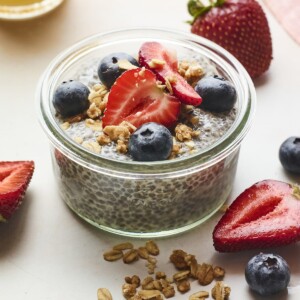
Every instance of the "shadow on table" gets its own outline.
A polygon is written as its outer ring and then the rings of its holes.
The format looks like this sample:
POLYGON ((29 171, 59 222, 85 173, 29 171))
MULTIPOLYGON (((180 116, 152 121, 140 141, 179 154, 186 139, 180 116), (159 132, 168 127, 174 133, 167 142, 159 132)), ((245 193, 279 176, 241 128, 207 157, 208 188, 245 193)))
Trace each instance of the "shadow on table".
POLYGON ((21 205, 15 212, 8 221, 0 224, 0 261, 6 257, 7 255, 11 255, 14 251, 18 251, 18 246, 26 236, 25 231, 26 233, 27 226, 28 220, 29 222, 28 213, 30 208, 32 197, 30 191, 28 191, 25 196, 21 205))

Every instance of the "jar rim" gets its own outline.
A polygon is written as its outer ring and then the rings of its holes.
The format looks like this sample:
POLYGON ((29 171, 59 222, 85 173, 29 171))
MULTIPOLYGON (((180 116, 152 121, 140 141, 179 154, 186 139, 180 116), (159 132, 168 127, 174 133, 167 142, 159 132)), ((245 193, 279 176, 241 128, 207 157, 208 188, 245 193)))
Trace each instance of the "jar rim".
POLYGON ((36 93, 36 100, 39 122, 53 145, 61 152, 69 158, 86 167, 97 170, 109 170, 110 172, 122 172, 151 174, 156 173, 168 173, 177 172, 182 169, 192 169, 196 166, 205 168, 221 160, 227 156, 239 146, 242 140, 248 131, 252 121, 255 109, 256 101, 256 95, 253 83, 247 72, 237 59, 224 49, 216 44, 202 37, 192 34, 168 29, 164 29, 149 27, 142 27, 140 28, 131 28, 111 31, 90 36, 78 42, 64 51, 54 58, 45 71, 40 79, 36 93), (183 44, 191 47, 199 49, 216 62, 227 72, 236 87, 239 101, 238 108, 238 112, 235 120, 231 127, 218 141, 202 151, 187 156, 169 160, 150 162, 124 161, 108 158, 85 150, 80 147, 74 142, 64 136, 61 129, 55 120, 50 108, 51 98, 50 90, 53 89, 60 74, 77 59, 85 55, 100 45, 118 40, 143 39, 154 40, 160 38, 169 42, 179 41, 183 44))

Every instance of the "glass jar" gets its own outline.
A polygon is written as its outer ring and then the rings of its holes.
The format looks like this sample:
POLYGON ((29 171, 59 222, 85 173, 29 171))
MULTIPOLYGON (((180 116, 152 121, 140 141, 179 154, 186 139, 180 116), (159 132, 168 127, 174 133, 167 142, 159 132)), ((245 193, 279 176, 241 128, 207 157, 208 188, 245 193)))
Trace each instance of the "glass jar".
POLYGON ((53 60, 42 76, 37 92, 39 120, 50 141, 54 175, 58 184, 61 197, 74 212, 90 223, 104 230, 122 235, 141 237, 155 237, 176 234, 195 227, 209 218, 222 206, 228 197, 233 185, 238 160, 240 144, 248 130, 253 117, 256 97, 254 87, 248 74, 237 60, 222 48, 203 38, 189 34, 167 30, 138 28, 95 35, 80 42, 66 50, 53 60), (210 146, 194 154, 166 161, 150 162, 123 161, 112 159, 90 152, 79 145, 66 135, 56 120, 52 100, 55 89, 63 81, 73 78, 87 64, 100 61, 102 57, 113 52, 126 52, 132 55, 136 54, 141 44, 147 41, 157 41, 168 47, 175 48, 179 56, 201 55, 217 68, 219 73, 233 83, 237 92, 236 117, 234 122, 226 133, 210 146))
POLYGON ((63 0, 0 0, 0 19, 7 20, 21 20, 30 19, 47 13, 55 8, 63 2, 63 0))

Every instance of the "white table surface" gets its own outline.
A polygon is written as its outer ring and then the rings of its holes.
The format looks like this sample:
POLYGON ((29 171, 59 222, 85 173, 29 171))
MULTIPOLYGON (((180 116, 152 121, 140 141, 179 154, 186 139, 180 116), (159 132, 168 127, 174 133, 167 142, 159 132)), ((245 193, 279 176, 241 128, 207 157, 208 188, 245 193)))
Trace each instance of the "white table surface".
MULTIPOLYGON (((98 287, 106 287, 110 289, 115 300, 122 299, 121 288, 125 276, 137 274, 144 278, 148 274, 143 260, 127 266, 121 262, 109 263, 103 260, 102 253, 121 241, 131 241, 137 246, 143 245, 145 241, 119 237, 105 233, 89 225, 74 215, 59 198, 55 185, 49 153, 48 141, 37 121, 34 96, 37 82, 41 74, 51 60, 61 51, 75 42, 91 34, 124 27, 147 26, 164 27, 189 32, 189 26, 183 22, 189 19, 186 7, 187 0, 166 1, 156 0, 113 0, 109 1, 93 0, 68 0, 55 11, 41 18, 24 22, 0 22, 0 135, 1 139, 0 160, 35 160, 36 169, 22 206, 8 223, 0 225, 0 300, 62 300, 95 300, 98 287)), ((255 82, 258 99, 257 110, 254 123, 248 135, 243 141, 234 189, 230 197, 230 202, 246 188, 260 180, 267 178, 299 183, 299 177, 293 177, 284 172, 278 159, 278 150, 282 141, 292 135, 299 135, 299 126, 300 94, 299 90, 300 48, 283 30, 272 16, 268 14, 273 39, 274 57, 271 67, 268 73, 255 82)), ((287 294, 266 298, 260 298, 249 291, 244 276, 244 268, 247 261, 259 251, 248 251, 236 254, 219 254, 213 249, 211 233, 220 216, 218 213, 210 220, 194 230, 176 237, 161 239, 157 241, 161 251, 157 268, 171 275, 176 272, 174 268, 167 260, 173 249, 182 249, 197 256, 199 262, 205 262, 223 266, 227 272, 225 280, 232 288, 231 300, 250 299, 295 300, 300 298, 300 243, 270 250, 283 256, 289 263, 291 270, 291 281, 287 294)), ((196 282, 192 282, 192 291, 184 295, 177 294, 176 299, 188 299, 188 295, 199 290, 210 290, 210 287, 200 287, 196 282)))

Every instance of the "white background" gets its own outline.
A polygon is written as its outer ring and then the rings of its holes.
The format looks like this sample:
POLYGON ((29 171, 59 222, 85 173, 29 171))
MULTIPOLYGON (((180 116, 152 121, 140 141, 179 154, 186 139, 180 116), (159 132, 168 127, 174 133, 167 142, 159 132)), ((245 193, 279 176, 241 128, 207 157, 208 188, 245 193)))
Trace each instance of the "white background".
MULTIPOLYGON (((106 287, 111 290, 115 300, 122 299, 121 288, 125 275, 139 274, 142 278, 147 275, 143 260, 131 265, 125 265, 121 262, 110 263, 103 261, 102 253, 116 243, 129 240, 104 233, 87 224, 74 215, 58 197, 51 166, 48 141, 37 121, 34 97, 37 82, 41 74, 51 60, 61 51, 72 44, 89 35, 109 30, 138 26, 151 26, 175 29, 188 32, 190 27, 184 22, 189 19, 186 7, 187 0, 166 1, 155 0, 112 0, 108 1, 94 0, 68 0, 55 11, 41 18, 24 22, 0 22, 0 160, 35 160, 36 169, 22 206, 8 223, 0 225, 0 300, 61 300, 95 300, 98 287, 106 287)), ((236 179, 230 201, 245 189, 257 181, 268 178, 291 182, 299 182, 299 177, 293 177, 284 172, 278 159, 278 150, 281 142, 291 135, 299 135, 299 119, 300 101, 299 94, 300 47, 287 35, 276 21, 268 14, 273 39, 274 57, 271 67, 268 73, 255 82, 258 99, 257 109, 254 123, 242 146, 236 179)), ((158 269, 172 274, 176 271, 167 260, 173 249, 179 248, 196 255, 199 262, 206 262, 223 266, 227 272, 225 280, 232 288, 231 300, 263 299, 249 292, 244 276, 244 268, 247 261, 259 251, 252 251, 235 254, 219 254, 213 249, 211 235, 214 227, 221 215, 217 214, 209 221, 192 231, 176 237, 157 240, 161 251, 159 258, 158 269)), ((281 300, 295 300, 300 298, 300 243, 270 250, 283 256, 291 266, 291 280, 288 293, 264 299, 281 300)), ((193 281, 191 293, 183 295, 177 294, 176 299, 188 299, 188 295, 199 290, 210 290, 210 287, 201 287, 193 281)), ((131 240, 137 246, 144 245, 144 240, 131 240)))

